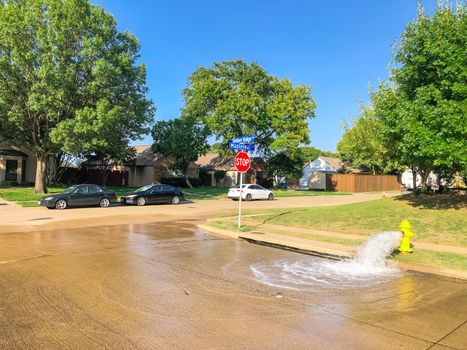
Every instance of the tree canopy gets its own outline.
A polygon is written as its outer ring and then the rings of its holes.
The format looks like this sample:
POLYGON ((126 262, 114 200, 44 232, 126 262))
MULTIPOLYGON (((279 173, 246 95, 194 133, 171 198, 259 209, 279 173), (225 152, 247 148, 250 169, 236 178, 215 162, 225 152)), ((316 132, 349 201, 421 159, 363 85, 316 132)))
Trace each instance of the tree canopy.
POLYGON ((279 184, 279 179, 283 177, 287 180, 294 178, 296 179, 301 177, 303 174, 303 168, 304 164, 302 158, 295 155, 295 157, 290 155, 285 152, 279 152, 267 160, 267 169, 273 176, 277 187, 279 184))
POLYGON ((391 159, 422 174, 422 187, 430 171, 436 167, 453 168, 467 165, 467 107, 466 103, 467 91, 467 21, 465 7, 459 3, 455 7, 441 2, 433 16, 427 15, 421 9, 413 22, 409 23, 398 44, 395 49, 394 64, 391 70, 390 81, 379 85, 371 94, 376 116, 381 126, 382 141, 390 152, 391 159))
POLYGON ((144 64, 138 64, 139 43, 133 35, 127 32, 119 32, 114 18, 99 6, 91 5, 88 0, 5 0, 0 3, 0 101, 0 136, 9 141, 30 148, 37 155, 36 192, 46 192, 44 177, 47 158, 63 149, 75 153, 84 153, 91 150, 108 152, 136 138, 145 131, 153 116, 152 104, 146 97, 146 72, 144 64))
POLYGON ((329 151, 325 151, 311 146, 300 146, 297 150, 293 155, 296 158, 300 158, 304 164, 317 158, 321 156, 330 157, 337 157, 339 156, 335 153, 329 151))
POLYGON ((377 88, 371 91, 371 106, 361 106, 361 114, 349 125, 344 125, 345 132, 337 147, 342 159, 352 162, 353 166, 365 165, 376 171, 385 171, 407 166, 421 175, 423 187, 431 170, 436 170, 444 175, 465 169, 467 165, 467 100, 467 44, 465 7, 460 4, 452 6, 448 3, 440 2, 434 14, 430 16, 424 13, 421 7, 414 21, 408 23, 402 36, 394 51, 394 61, 390 69, 389 81, 380 83, 377 88))
POLYGON ((308 120, 314 117, 314 110, 316 106, 311 96, 311 86, 298 86, 294 87, 288 79, 280 79, 270 75, 256 63, 248 64, 241 60, 234 61, 216 62, 209 68, 200 67, 188 78, 188 87, 183 91, 185 103, 182 113, 184 117, 194 118, 208 127, 210 134, 214 135, 224 149, 228 149, 230 141, 235 137, 246 135, 254 135, 259 152, 281 151, 292 149, 309 142, 308 120))
POLYGON ((152 130, 152 134, 154 141, 152 148, 154 151, 160 153, 166 157, 174 159, 173 170, 179 170, 184 174, 187 185, 191 188, 192 186, 189 180, 187 172, 190 163, 196 161, 200 155, 205 154, 209 148, 207 141, 207 129, 203 126, 197 125, 193 119, 178 119, 157 122, 152 130))
POLYGON ((391 164, 388 157, 388 151, 380 139, 380 122, 374 115, 373 107, 361 105, 361 110, 360 115, 349 124, 345 123, 344 128, 345 132, 337 145, 337 150, 341 159, 350 164, 355 168, 366 167, 371 170, 373 174, 379 173, 383 173, 391 169, 391 164))

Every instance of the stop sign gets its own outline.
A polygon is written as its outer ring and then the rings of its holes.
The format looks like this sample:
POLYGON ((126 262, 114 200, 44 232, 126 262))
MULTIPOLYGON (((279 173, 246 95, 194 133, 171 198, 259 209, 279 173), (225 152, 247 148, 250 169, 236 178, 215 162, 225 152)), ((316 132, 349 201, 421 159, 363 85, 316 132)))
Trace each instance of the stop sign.
POLYGON ((235 166, 238 172, 243 173, 245 173, 250 167, 251 162, 250 159, 249 155, 246 152, 242 151, 235 156, 235 166))

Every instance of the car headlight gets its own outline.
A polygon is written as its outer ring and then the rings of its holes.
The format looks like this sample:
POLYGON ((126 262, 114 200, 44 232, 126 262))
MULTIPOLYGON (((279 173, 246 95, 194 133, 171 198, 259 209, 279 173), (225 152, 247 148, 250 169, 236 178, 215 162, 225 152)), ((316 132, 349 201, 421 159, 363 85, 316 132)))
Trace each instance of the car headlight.
POLYGON ((126 196, 126 198, 134 198, 137 196, 135 195, 130 195, 126 196))
POLYGON ((51 200, 54 198, 52 197, 47 197, 42 200, 46 201, 51 200))

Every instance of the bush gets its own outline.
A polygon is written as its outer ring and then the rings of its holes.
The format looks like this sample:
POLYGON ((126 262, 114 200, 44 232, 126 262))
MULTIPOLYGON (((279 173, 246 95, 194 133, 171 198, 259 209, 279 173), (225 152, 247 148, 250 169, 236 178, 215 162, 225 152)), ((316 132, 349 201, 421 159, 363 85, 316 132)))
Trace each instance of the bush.
POLYGON ((215 170, 214 177, 216 181, 216 183, 222 180, 226 177, 226 171, 221 170, 217 170, 216 172, 215 170))
POLYGON ((257 182, 257 184, 265 188, 273 188, 273 179, 258 179, 257 182))
MULTIPOLYGON (((188 186, 186 182, 184 177, 166 176, 165 177, 161 177, 161 183, 171 185, 177 187, 187 188, 188 186)), ((189 177, 189 180, 193 187, 198 187, 202 185, 202 179, 199 178, 189 177)))

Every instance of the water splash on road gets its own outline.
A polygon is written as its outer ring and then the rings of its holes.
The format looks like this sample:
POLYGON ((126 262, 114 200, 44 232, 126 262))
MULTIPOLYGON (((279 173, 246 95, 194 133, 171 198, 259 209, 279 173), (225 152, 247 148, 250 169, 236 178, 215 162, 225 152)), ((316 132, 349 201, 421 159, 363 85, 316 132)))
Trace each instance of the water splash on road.
POLYGON ((389 255, 400 243, 400 232, 381 232, 370 237, 366 244, 358 248, 356 258, 340 261, 332 261, 321 258, 306 258, 294 261, 285 260, 277 261, 271 264, 265 264, 257 263, 250 266, 255 279, 267 285, 289 289, 306 289, 319 287, 338 288, 352 288, 365 287, 384 282, 401 275, 400 270, 388 267, 385 260, 389 255))

